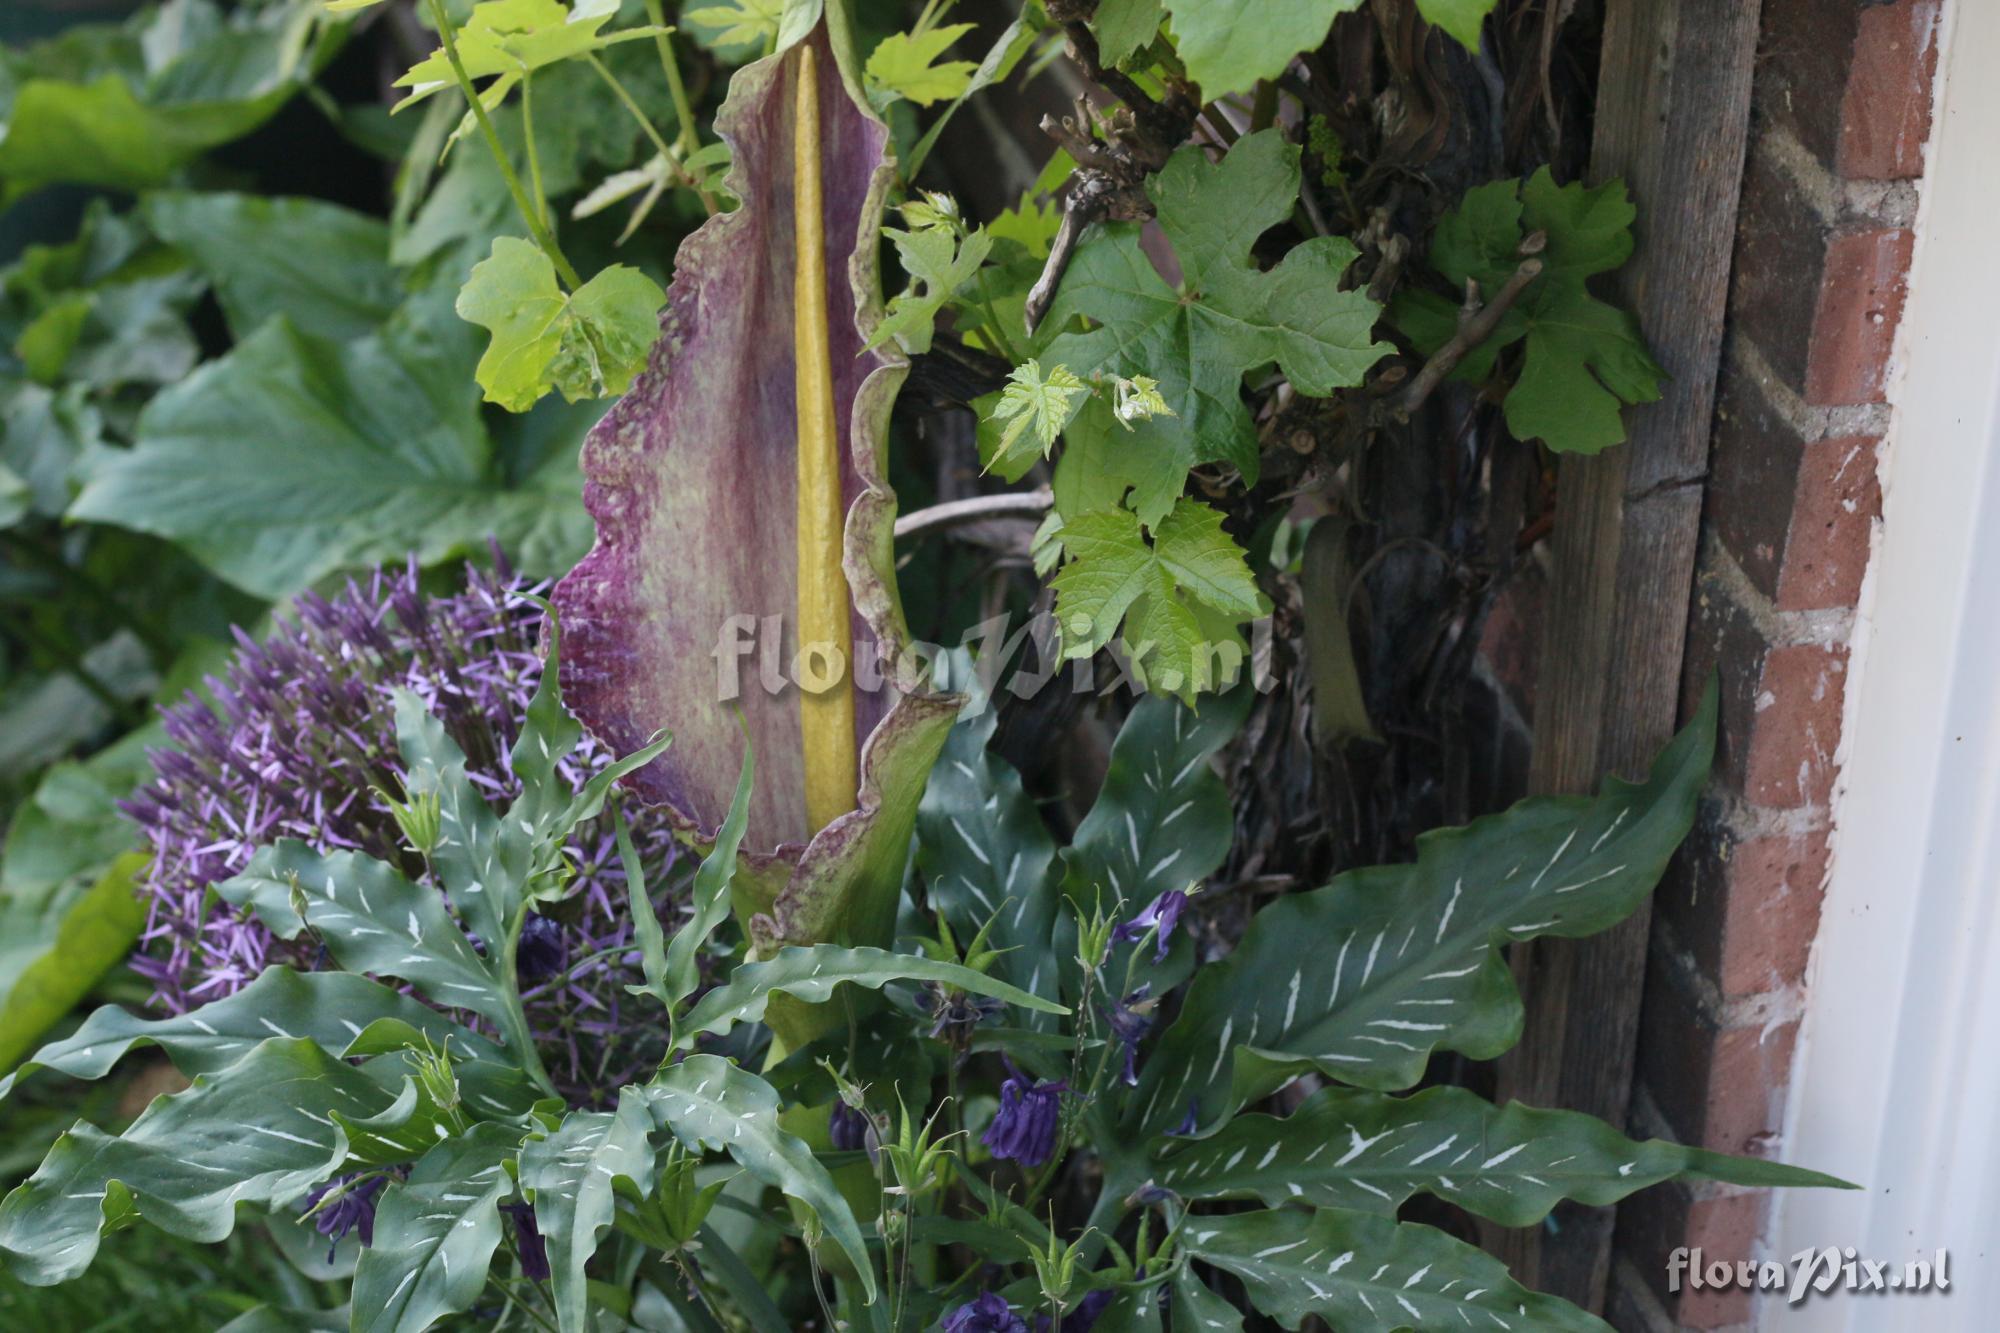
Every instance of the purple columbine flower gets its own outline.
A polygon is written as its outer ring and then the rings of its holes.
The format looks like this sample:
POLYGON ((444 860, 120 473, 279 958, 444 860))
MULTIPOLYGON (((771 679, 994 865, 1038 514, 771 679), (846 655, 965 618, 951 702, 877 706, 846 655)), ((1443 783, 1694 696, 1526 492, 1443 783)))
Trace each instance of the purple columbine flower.
POLYGON ((1001 1084, 999 1109, 980 1139, 997 1159, 1014 1160, 1024 1167, 1039 1167, 1053 1155, 1060 1119, 1060 1099, 1067 1086, 1064 1082, 1037 1083, 1008 1061, 1009 1077, 1001 1084))
POLYGON ((933 1023, 929 1035, 961 1052, 969 1049, 975 1029, 988 1017, 1005 1009, 1005 1003, 997 998, 970 994, 932 982, 925 985, 925 1004, 933 1023))
POLYGON ((869 1132, 872 1127, 867 1114, 850 1106, 843 1100, 836 1098, 830 1111, 829 1132, 832 1148, 841 1151, 858 1151, 867 1147, 869 1132))
POLYGON ((517 943, 515 959, 517 979, 524 985, 546 980, 563 971, 568 962, 569 952, 565 928, 551 917, 536 913, 529 916, 524 923, 517 943))
POLYGON ((1171 1137, 1191 1137, 1199 1130, 1198 1112, 1198 1102, 1191 1101, 1184 1117, 1178 1125, 1166 1133, 1171 1137))
POLYGON ((1150 983, 1143 983, 1107 1011, 1106 1018, 1114 1038, 1123 1044, 1123 1080, 1128 1085, 1137 1086, 1136 1061, 1139 1045, 1151 1030, 1154 1021, 1153 1011, 1157 1003, 1150 996, 1150 983))
POLYGON ((513 1223, 523 1276, 537 1282, 549 1280, 552 1273, 544 1238, 537 1226, 532 1205, 525 1202, 515 1202, 500 1206, 501 1210, 509 1215, 513 1223))
POLYGON ((996 1293, 984 1292, 972 1301, 962 1305, 947 1314, 939 1326, 941 1333, 1029 1333, 1025 1320, 1013 1311, 1006 1301, 996 1293))
POLYGON ((327 1262, 332 1263, 339 1243, 351 1231, 358 1232, 359 1242, 363 1247, 371 1246, 376 1205, 375 1199, 386 1179, 385 1175, 373 1174, 356 1186, 357 1173, 337 1177, 317 1187, 306 1196, 301 1214, 313 1214, 315 1231, 329 1239, 327 1262), (314 1213, 329 1194, 336 1195, 332 1203, 314 1213))
MULTIPOLYGON (((176 1015, 236 992, 275 962, 307 970, 327 965, 310 939, 285 942, 208 897, 210 886, 241 871, 257 847, 288 836, 322 850, 353 849, 395 865, 418 882, 434 883, 422 857, 411 851, 378 789, 401 795, 391 689, 400 686, 419 694, 465 753, 472 783, 502 805, 519 791, 507 759, 540 676, 543 612, 521 594, 534 590, 508 574, 469 570, 462 593, 427 598, 413 566, 373 573, 332 598, 302 594, 260 643, 238 630, 237 651, 221 675, 208 681, 212 705, 193 695, 162 712, 170 747, 152 752, 155 777, 123 804, 154 852, 143 881, 151 912, 132 966, 154 985, 154 1002, 176 1015)), ((657 1023, 631 1021, 625 985, 639 978, 623 874, 609 812, 576 828, 566 849, 575 915, 564 942, 596 958, 524 991, 525 1007, 557 1085, 575 1102, 605 1104, 620 1086, 658 1065, 665 1038, 657 1023)), ((635 806, 627 811, 636 847, 661 910, 675 911, 666 892, 675 844, 666 812, 635 806)), ((587 737, 561 770, 578 787, 609 758, 587 737)))
POLYGON ((1157 926, 1155 962, 1163 961, 1169 950, 1171 939, 1188 901, 1188 895, 1180 890, 1169 890, 1159 894, 1142 912, 1114 928, 1113 939, 1120 941, 1134 941, 1142 938, 1157 926))

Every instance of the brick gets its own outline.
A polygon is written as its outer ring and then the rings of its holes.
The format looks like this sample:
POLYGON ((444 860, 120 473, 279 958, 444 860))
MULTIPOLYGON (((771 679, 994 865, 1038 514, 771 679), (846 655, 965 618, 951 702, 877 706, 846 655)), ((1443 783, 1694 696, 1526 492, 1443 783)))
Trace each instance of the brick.
POLYGON ((1721 1028, 1676 964, 1656 952, 1649 965, 1642 1015, 1637 1070, 1677 1140, 1720 1151, 1755 1154, 1781 1131, 1783 1107, 1797 1035, 1797 1021, 1721 1028))
POLYGON ((1861 11, 1841 108, 1836 170, 1848 178, 1878 180, 1913 179, 1922 174, 1924 146, 1930 131, 1933 81, 1936 73, 1938 0, 1901 0, 1861 11))
POLYGON ((1773 648, 1765 656, 1749 739, 1744 751, 1743 795, 1754 804, 1781 809, 1826 805, 1836 772, 1835 758, 1843 709, 1847 650, 1808 644, 1773 648))
POLYGON ((1673 946, 1686 952, 1696 967, 1715 983, 1725 1001, 1733 1001, 1801 984, 1819 919, 1827 857, 1826 829, 1739 840, 1723 823, 1720 803, 1705 802, 1695 827, 1674 858, 1655 895, 1656 913, 1673 946))
POLYGON ((1621 1208, 1614 1245, 1627 1260, 1629 1270, 1646 1283, 1654 1299, 1682 1329, 1715 1329, 1747 1321, 1756 1293, 1739 1289, 1695 1288, 1684 1279, 1680 1292, 1668 1291, 1668 1264, 1677 1248, 1700 1249, 1704 1265, 1720 1260, 1730 1262, 1757 1257, 1770 1208, 1767 1192, 1704 1195, 1697 1197, 1681 1186, 1658 1186, 1631 1197, 1621 1208))
POLYGON ((1914 233, 1906 228, 1876 228, 1838 233, 1828 242, 1811 329, 1805 384, 1806 400, 1820 406, 1883 402, 1886 371, 1906 293, 1906 284, 1914 233))
POLYGON ((1776 599, 1794 525, 1793 514, 1807 442, 1768 402, 1760 386, 1749 375, 1725 366, 1719 391, 1710 455, 1711 476, 1705 495, 1705 520, 1760 592, 1776 599))
POLYGON ((1780 167, 1771 154, 1752 152, 1746 164, 1732 264, 1728 317, 1732 337, 1753 340, 1777 375, 1796 393, 1804 393, 1827 248, 1827 226, 1799 184, 1780 167))
POLYGON ((1873 526, 1882 509, 1877 462, 1878 438, 1870 436, 1841 436, 1815 442, 1803 450, 1774 600, 1782 612, 1855 606, 1870 553, 1873 526))
POLYGON ((1764 0, 1761 12, 1758 58, 1753 89, 1753 110, 1759 125, 1788 128, 1824 164, 1832 166, 1840 145, 1843 104, 1849 69, 1863 11, 1861 0, 1764 0))
POLYGON ((1719 686, 1718 736, 1713 780, 1720 789, 1733 794, 1743 793, 1762 686, 1762 672, 1768 645, 1749 614, 1738 604, 1709 565, 1706 551, 1698 569, 1690 625, 1684 648, 1680 717, 1692 716, 1712 678, 1719 686))

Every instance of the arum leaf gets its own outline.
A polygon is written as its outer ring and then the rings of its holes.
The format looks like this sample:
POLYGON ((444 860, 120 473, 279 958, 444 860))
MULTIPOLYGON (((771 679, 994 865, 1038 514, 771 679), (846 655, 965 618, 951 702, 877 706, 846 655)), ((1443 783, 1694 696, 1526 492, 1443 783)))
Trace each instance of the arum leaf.
POLYGON ((443 1006, 469 1010, 499 1024, 511 1017, 504 994, 447 911, 437 890, 416 885, 382 862, 350 851, 321 855, 297 840, 286 839, 258 849, 245 871, 216 887, 222 898, 235 905, 252 907, 261 921, 282 939, 296 938, 308 925, 322 938, 341 965, 349 970, 408 981, 443 1006))
POLYGON ((199 1075, 189 1089, 156 1101, 117 1138, 81 1123, 57 1141, 36 1173, 0 1202, 0 1250, 17 1276, 36 1286, 66 1281, 85 1271, 97 1251, 99 1235, 141 1218, 179 1237, 212 1243, 231 1234, 237 1204, 279 1204, 291 1201, 333 1171, 347 1155, 346 1138, 329 1117, 333 1111, 371 1114, 390 1098, 365 1072, 336 1058, 311 1041, 272 1039, 218 1072, 199 1075))
POLYGON ((1242 1326, 1242 1314, 1208 1288, 1189 1266, 1183 1265, 1173 1278, 1172 1333, 1240 1333, 1242 1326))
POLYGON ((616 1112, 571 1111, 553 1134, 525 1145, 520 1154, 520 1184, 532 1194, 537 1226, 548 1249, 555 1311, 563 1333, 588 1329, 587 1264, 616 1214, 615 1182, 625 1180, 641 1198, 652 1192, 654 1155, 649 1138, 653 1123, 644 1097, 636 1087, 622 1088, 616 1112))
POLYGON ((382 1019, 396 1019, 435 1044, 480 1061, 499 1063, 500 1049, 417 1001, 354 972, 326 971, 302 974, 285 967, 271 967, 240 991, 181 1015, 160 1019, 143 1019, 111 1005, 96 1010, 71 1037, 46 1045, 0 1084, 0 1098, 10 1092, 17 1081, 44 1067, 78 1079, 101 1079, 134 1045, 154 1045, 165 1051, 182 1073, 190 1076, 218 1071, 244 1057, 255 1045, 272 1038, 310 1040, 331 1054, 342 1055, 365 1028, 382 1019))
POLYGON ((1366 1091, 1327 1086, 1290 1116, 1240 1115, 1210 1138, 1168 1147, 1157 1160, 1157 1183, 1189 1199, 1257 1197, 1267 1205, 1331 1206, 1391 1215, 1415 1192, 1430 1193, 1509 1227, 1537 1224, 1563 1198, 1604 1206, 1656 1182, 1684 1176, 1754 1187, 1843 1185, 1832 1177, 1775 1162, 1730 1156, 1659 1140, 1636 1143, 1590 1115, 1510 1104, 1499 1108, 1464 1088, 1437 1087, 1400 1099, 1366 1091))
POLYGON ((779 1126, 780 1099, 765 1081, 714 1055, 691 1055, 661 1074, 644 1088, 656 1125, 669 1131, 690 1151, 724 1150, 754 1178, 811 1208, 824 1228, 860 1272, 870 1301, 876 1293, 873 1265, 852 1212, 831 1177, 804 1142, 779 1126))
POLYGON ((1380 309, 1363 292, 1342 290, 1340 278, 1357 253, 1347 240, 1323 236, 1293 247, 1277 267, 1265 273, 1252 264, 1251 247, 1262 232, 1289 217, 1299 190, 1299 150, 1274 129, 1243 137, 1217 165, 1198 147, 1177 151, 1147 189, 1183 272, 1179 288, 1168 286, 1141 247, 1138 224, 1109 225, 1079 247, 1044 324, 1058 330, 1081 314, 1100 327, 1056 336, 1041 353, 1079 373, 1152 377, 1173 414, 1136 423, 1133 443, 1151 465, 1136 505, 1149 527, 1167 515, 1192 464, 1226 461, 1254 483, 1258 466, 1256 431, 1241 397, 1242 374, 1275 362, 1301 393, 1318 397, 1360 382, 1365 371, 1391 348, 1370 335, 1380 309))
POLYGON ((1067 1013, 1065 1007, 962 965, 869 947, 845 948, 833 945, 789 946, 771 960, 739 965, 728 981, 706 993, 679 1025, 683 1045, 696 1033, 723 1034, 740 1022, 758 1022, 773 995, 782 993, 807 1004, 823 1004, 841 982, 875 990, 896 981, 934 981, 973 993, 996 997, 1030 1010, 1051 1013, 1067 1013))
POLYGON ((665 951, 658 992, 670 1012, 699 986, 699 951, 730 913, 730 889, 736 873, 738 851, 747 823, 751 795, 755 786, 755 758, 747 739, 736 791, 715 842, 697 870, 692 887, 690 918, 676 933, 665 951))
MULTIPOLYGON (((668 805, 700 841, 714 837, 729 806, 743 738, 722 702, 737 700, 758 765, 734 896, 765 953, 786 942, 889 940, 916 801, 958 702, 906 694, 916 680, 894 678, 905 635, 893 583, 893 498, 884 471, 886 415, 905 366, 885 348, 865 349, 880 311, 874 284, 881 200, 895 172, 885 158, 886 131, 834 76, 817 80, 829 343, 846 525, 844 566, 853 606, 853 674, 889 677, 854 692, 859 778, 854 810, 817 829, 807 818, 800 689, 763 690, 754 654, 769 651, 776 671, 790 672, 797 611, 797 439, 792 342, 771 333, 795 328, 792 193, 770 185, 792 175, 795 85, 804 50, 795 48, 739 70, 715 125, 734 153, 727 185, 742 207, 711 219, 682 245, 650 365, 585 443, 586 502, 598 522, 598 546, 558 587, 553 599, 563 614, 563 694, 584 726, 615 754, 635 751, 663 725, 676 733, 674 749, 636 774, 631 786, 648 803, 668 805)), ((820 70, 839 67, 823 27, 807 39, 820 70)))
POLYGON ((357 1265, 352 1292, 352 1327, 356 1333, 419 1333, 443 1316, 468 1309, 484 1290, 492 1255, 503 1235, 497 1205, 514 1188, 504 1162, 518 1147, 521 1131, 484 1121, 460 1137, 438 1144, 415 1165, 407 1181, 389 1183, 380 1197, 373 1226, 374 1238, 357 1265))
POLYGON ((1351 1084, 1386 1091, 1414 1084, 1436 1048, 1492 1059, 1514 1043, 1522 1023, 1521 1001, 1499 949, 1507 943, 1549 935, 1575 939, 1621 921, 1648 894, 1690 826, 1712 754, 1716 703, 1713 689, 1695 718, 1663 752, 1643 785, 1611 779, 1600 796, 1533 798, 1466 826, 1420 836, 1416 864, 1349 871, 1318 892, 1290 895, 1261 911, 1232 955, 1196 976, 1179 1017, 1149 1057, 1134 1095, 1138 1124, 1153 1134, 1177 1125, 1192 1106, 1206 1127, 1309 1068, 1351 1084))
POLYGON ((1501 1262, 1433 1228, 1360 1213, 1325 1208, 1311 1213, 1288 1209, 1188 1219, 1181 1246, 1191 1257, 1240 1277, 1255 1307, 1293 1331, 1315 1314, 1337 1327, 1434 1329, 1471 1327, 1531 1333, 1607 1333, 1608 1325, 1561 1300, 1528 1290, 1514 1282, 1501 1262))
POLYGON ((973 62, 960 60, 937 63, 944 51, 977 25, 964 23, 940 26, 923 33, 895 33, 881 41, 868 58, 865 69, 868 79, 887 95, 879 100, 883 104, 900 98, 924 107, 962 95, 970 83, 976 67, 973 62))
POLYGON ((462 1122, 453 1109, 439 1105, 415 1078, 405 1077, 395 1099, 384 1109, 364 1116, 335 1110, 330 1116, 348 1138, 350 1161, 374 1165, 397 1164, 414 1160, 459 1128, 462 1122))
POLYGON ((971 939, 991 923, 987 946, 1002 951, 991 966, 993 974, 1045 999, 1057 998, 1057 970, 1049 959, 1057 909, 1054 842, 1013 766, 987 748, 999 716, 990 704, 962 718, 953 729, 919 807, 917 862, 928 883, 928 900, 961 939, 971 939))
POLYGON ((244 194, 163 192, 147 196, 142 207, 147 225, 163 240, 186 252, 213 285, 233 335, 241 341, 274 315, 284 314, 301 333, 344 341, 371 333, 386 321, 402 300, 402 279, 388 262, 389 229, 379 219, 315 199, 262 197, 244 194))
POLYGON ((398 688, 393 695, 398 748, 405 766, 404 793, 409 798, 436 798, 438 805, 440 837, 428 856, 460 916, 481 939, 501 940, 522 896, 526 865, 503 866, 499 816, 467 780, 465 756, 424 701, 409 690, 398 688))

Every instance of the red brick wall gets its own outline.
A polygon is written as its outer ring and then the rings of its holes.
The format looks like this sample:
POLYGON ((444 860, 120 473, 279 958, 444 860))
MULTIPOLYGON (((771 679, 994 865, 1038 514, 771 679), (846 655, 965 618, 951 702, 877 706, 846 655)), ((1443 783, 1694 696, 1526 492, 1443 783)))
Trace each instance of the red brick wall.
MULTIPOLYGON (((1939 0, 1764 0, 1753 109, 1693 612, 1687 643, 1683 712, 1714 674, 1722 685, 1719 764, 1695 831, 1659 891, 1640 1035, 1633 1131, 1734 1152, 1770 1152, 1778 1135, 1825 871, 1853 612, 1879 514, 1876 453, 1888 420, 1883 394, 1903 298, 1930 106, 1939 0)), ((1620 1208, 1610 1318, 1620 1329, 1725 1328, 1750 1320, 1750 1293, 1666 1291, 1666 1257, 1681 1244, 1730 1260, 1757 1255, 1770 1208, 1766 1194, 1702 1185, 1647 1190, 1620 1208)))

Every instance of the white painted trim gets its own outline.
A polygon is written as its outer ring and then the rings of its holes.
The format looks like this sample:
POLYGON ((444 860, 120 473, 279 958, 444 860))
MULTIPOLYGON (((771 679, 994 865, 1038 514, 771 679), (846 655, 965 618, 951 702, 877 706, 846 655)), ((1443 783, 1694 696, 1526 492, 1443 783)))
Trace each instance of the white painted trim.
POLYGON ((1818 1296, 1797 1309, 1765 1297, 1758 1306, 1758 1327, 1793 1333, 1919 1328, 1936 1333, 2000 1328, 2000 992, 2000 610, 2000 205, 2000 2, 1948 0, 1941 40, 1940 80, 1883 472, 1885 516, 1855 626, 1831 867, 1790 1098, 1784 1156, 1867 1184, 1865 1192, 1799 1191, 1780 1194, 1768 1251, 1779 1258, 1809 1247, 1850 1246, 1868 1258, 1899 1261, 1944 1246, 1954 1253, 1950 1296, 1818 1296))

